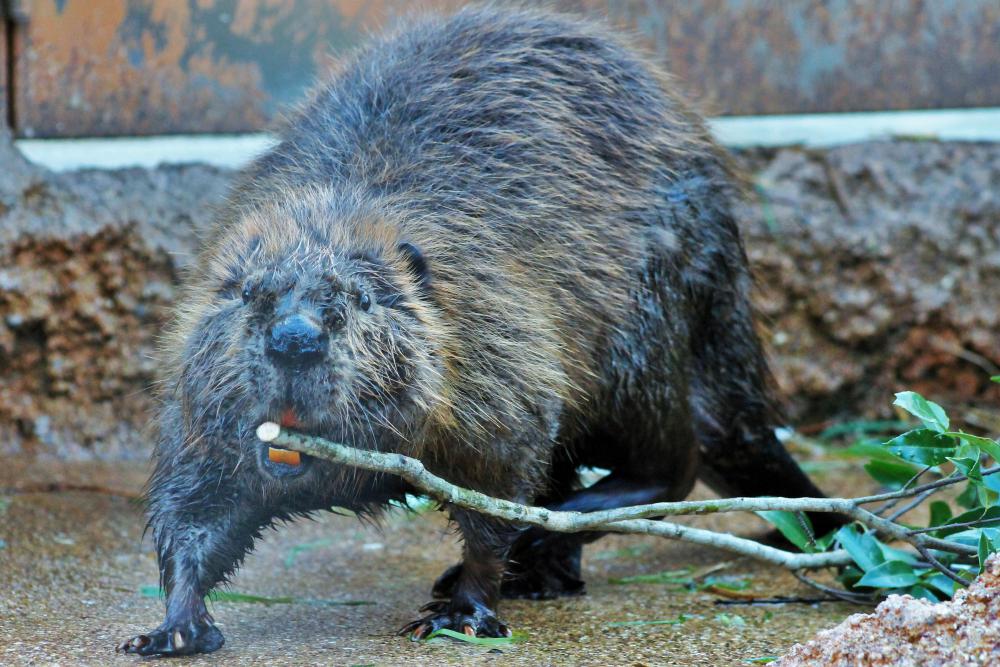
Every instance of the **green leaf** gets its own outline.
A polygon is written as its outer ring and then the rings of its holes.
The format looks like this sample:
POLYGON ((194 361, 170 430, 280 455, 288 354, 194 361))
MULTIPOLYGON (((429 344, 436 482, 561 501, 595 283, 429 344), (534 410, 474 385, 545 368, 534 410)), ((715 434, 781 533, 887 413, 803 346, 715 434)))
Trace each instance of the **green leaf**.
POLYGON ((843 450, 834 450, 833 454, 849 458, 854 458, 878 460, 901 464, 907 464, 904 460, 894 454, 886 449, 881 441, 872 440, 870 441, 860 441, 843 450))
POLYGON ((722 577, 708 576, 698 587, 699 591, 711 588, 718 588, 730 591, 741 591, 748 590, 752 584, 752 579, 736 575, 729 575, 722 577))
POLYGON ((973 482, 969 482, 963 491, 954 499, 959 506, 970 510, 979 507, 978 485, 973 482))
POLYGON ((947 598, 951 598, 958 589, 958 583, 938 571, 934 571, 933 574, 924 577, 924 583, 943 593, 947 598))
POLYGON ((948 431, 950 423, 946 413, 941 406, 926 399, 918 393, 910 391, 896 393, 896 399, 893 404, 902 408, 922 421, 927 428, 942 433, 948 431))
MULTIPOLYGON (((320 606, 352 606, 375 605, 374 601, 356 600, 346 600, 340 601, 336 600, 299 598, 286 596, 272 597, 262 596, 222 590, 215 590, 208 594, 207 599, 217 602, 227 602, 250 603, 269 605, 278 604, 302 604, 320 606)), ((143 597, 162 597, 164 593, 162 589, 157 586, 143 586, 138 590, 143 597)))
POLYGON ((957 438, 963 442, 988 455, 996 461, 1000 462, 1000 443, 989 438, 968 434, 961 431, 955 432, 948 432, 943 435, 945 435, 957 438))
POLYGON ((819 434, 818 439, 827 440, 847 435, 857 435, 871 433, 881 433, 886 434, 908 429, 907 423, 897 420, 861 420, 845 422, 833 425, 827 428, 819 434))
POLYGON ((863 572, 853 564, 845 566, 837 576, 838 581, 846 588, 853 588, 863 575, 863 572))
POLYGON ((993 382, 1000 383, 1000 375, 996 375, 998 376, 993 376, 989 379, 993 382))
POLYGON ((471 644, 481 646, 496 647, 508 645, 516 642, 523 641, 526 637, 521 633, 515 632, 511 637, 489 638, 471 637, 460 632, 445 628, 441 628, 428 635, 425 640, 430 640, 439 637, 447 637, 471 644))
POLYGON ((979 542, 982 528, 968 528, 948 536, 948 541, 977 549, 979 542))
POLYGON ((811 554, 817 550, 810 534, 812 527, 808 515, 785 511, 759 511, 755 513, 769 523, 775 526, 783 536, 802 551, 811 554), (809 527, 809 531, 803 526, 803 522, 809 527))
POLYGON ((885 558, 875 537, 867 533, 858 533, 852 524, 841 528, 837 533, 837 540, 861 569, 866 572, 877 567, 885 562, 885 558))
POLYGON ((933 603, 941 601, 939 597, 926 587, 918 584, 910 587, 904 592, 918 599, 925 599, 933 603))
POLYGON ((980 471, 980 463, 978 458, 974 459, 970 458, 957 458, 949 457, 948 460, 963 474, 967 476, 969 480, 978 484, 983 482, 983 478, 980 471))
POLYGON ((723 625, 733 627, 743 627, 747 625, 746 621, 742 616, 735 614, 717 613, 714 618, 715 621, 723 625))
POLYGON ((985 567, 986 561, 991 551, 991 546, 990 541, 986 535, 985 531, 981 531, 980 534, 978 548, 978 553, 979 571, 981 574, 985 567))
POLYGON ((994 521, 1000 519, 1000 506, 993 506, 988 508, 978 507, 970 510, 952 518, 947 524, 934 533, 937 537, 946 537, 966 530, 966 527, 948 527, 957 524, 964 524, 972 522, 985 521, 994 521))
POLYGON ((933 501, 930 505, 930 519, 928 527, 942 525, 948 523, 953 515, 951 508, 945 501, 933 501))
POLYGON ((902 489, 920 470, 914 466, 903 463, 896 463, 880 460, 872 460, 863 467, 868 472, 870 476, 884 486, 894 490, 902 489))
POLYGON ((774 655, 769 655, 767 656, 763 656, 747 658, 742 661, 749 664, 768 664, 775 661, 779 659, 780 656, 774 655))
POLYGON ((684 586, 693 585, 693 580, 691 574, 693 568, 689 568, 667 571, 653 574, 628 576, 629 577, 613 578, 609 579, 609 583, 619 585, 640 583, 643 584, 668 584, 684 586))
POLYGON ((879 548, 887 562, 892 560, 901 561, 911 565, 915 565, 919 559, 912 553, 899 549, 895 548, 876 540, 879 548))
POLYGON ((979 571, 980 575, 984 571, 987 559, 993 553, 1000 550, 1000 531, 993 529, 983 529, 980 534, 978 549, 979 571))
POLYGON ((607 550, 598 552, 591 556, 590 559, 603 560, 622 558, 634 558, 638 557, 650 549, 652 545, 646 544, 642 544, 614 550, 607 550))
POLYGON ((888 561, 866 572, 856 585, 875 588, 903 588, 915 585, 920 581, 912 566, 901 561, 888 561))
POLYGON ((940 434, 930 429, 916 429, 903 434, 885 443, 885 447, 891 452, 904 459, 925 466, 936 466, 946 461, 949 457, 954 455, 956 447, 954 439, 940 434))
POLYGON ((992 491, 1000 493, 1000 474, 993 473, 995 474, 985 475, 983 478, 983 485, 992 491))
POLYGON ((816 539, 815 542, 817 551, 822 552, 827 551, 833 543, 836 538, 836 530, 834 530, 829 532, 825 535, 816 539))
POLYGON ((674 619, 642 620, 637 621, 617 622, 607 623, 605 627, 631 627, 644 626, 667 625, 680 625, 693 618, 701 618, 695 615, 680 614, 674 619))

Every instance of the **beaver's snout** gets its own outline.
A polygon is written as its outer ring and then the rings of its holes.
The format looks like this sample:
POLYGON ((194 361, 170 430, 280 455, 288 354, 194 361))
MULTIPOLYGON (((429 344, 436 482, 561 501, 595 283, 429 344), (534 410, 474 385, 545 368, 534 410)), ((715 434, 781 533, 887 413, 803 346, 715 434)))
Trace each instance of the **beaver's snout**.
POLYGON ((274 324, 267 335, 266 350, 269 357, 276 365, 295 370, 302 369, 315 365, 323 358, 327 347, 328 337, 322 326, 310 317, 301 313, 295 313, 280 320, 274 324))

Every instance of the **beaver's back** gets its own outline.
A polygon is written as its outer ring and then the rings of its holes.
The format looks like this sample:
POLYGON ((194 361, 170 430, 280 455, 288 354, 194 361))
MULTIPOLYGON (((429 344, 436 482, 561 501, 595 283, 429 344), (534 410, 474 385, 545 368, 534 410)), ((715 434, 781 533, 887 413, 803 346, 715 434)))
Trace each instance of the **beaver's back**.
MULTIPOLYGON (((586 389, 599 371, 610 333, 633 307, 643 279, 666 284, 680 319, 700 306, 684 302, 713 278, 713 257, 739 251, 733 228, 697 207, 729 188, 724 169, 701 125, 665 88, 666 79, 647 63, 586 22, 527 11, 466 10, 446 19, 432 19, 368 46, 291 117, 281 132, 281 144, 249 170, 235 199, 244 203, 294 197, 298 188, 320 186, 338 191, 351 208, 359 203, 399 226, 401 234, 424 249, 433 275, 433 297, 452 327, 458 359, 475 355, 476 374, 465 382, 483 381, 482 391, 497 392, 496 376, 477 371, 507 365, 534 369, 530 381, 548 385, 565 398, 570 387, 586 389)), ((356 225, 332 214, 331 225, 356 225)), ((363 224, 349 233, 365 235, 363 224)))

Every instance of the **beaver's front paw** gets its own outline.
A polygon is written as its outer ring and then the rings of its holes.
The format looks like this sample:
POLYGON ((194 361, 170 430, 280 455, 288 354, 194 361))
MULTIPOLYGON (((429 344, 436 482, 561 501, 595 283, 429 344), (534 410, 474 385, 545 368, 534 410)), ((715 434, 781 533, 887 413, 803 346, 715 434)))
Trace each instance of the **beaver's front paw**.
POLYGON ((450 601, 436 600, 422 607, 420 611, 431 611, 432 613, 408 624, 399 630, 398 634, 410 636, 411 640, 416 641, 426 638, 441 629, 448 629, 475 637, 510 637, 512 633, 508 626, 497 618, 492 610, 484 605, 478 604, 471 605, 468 609, 453 609, 450 601))
POLYGON ((209 620, 196 621, 192 620, 187 622, 173 623, 166 623, 150 633, 136 636, 118 645, 115 651, 145 656, 175 656, 214 652, 224 645, 224 638, 221 631, 209 620))

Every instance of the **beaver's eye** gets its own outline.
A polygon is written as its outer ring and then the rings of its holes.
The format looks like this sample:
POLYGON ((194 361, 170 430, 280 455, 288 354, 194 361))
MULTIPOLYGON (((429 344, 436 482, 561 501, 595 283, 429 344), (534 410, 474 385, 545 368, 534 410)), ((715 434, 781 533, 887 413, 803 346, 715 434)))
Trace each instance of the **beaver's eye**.
POLYGON ((366 312, 370 312, 372 305, 372 301, 370 295, 366 292, 361 292, 358 298, 358 304, 361 309, 366 312))
POLYGON ((253 287, 250 283, 244 284, 241 294, 243 303, 248 304, 252 300, 254 295, 254 291, 253 287))

